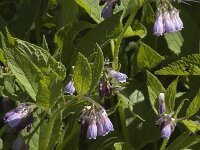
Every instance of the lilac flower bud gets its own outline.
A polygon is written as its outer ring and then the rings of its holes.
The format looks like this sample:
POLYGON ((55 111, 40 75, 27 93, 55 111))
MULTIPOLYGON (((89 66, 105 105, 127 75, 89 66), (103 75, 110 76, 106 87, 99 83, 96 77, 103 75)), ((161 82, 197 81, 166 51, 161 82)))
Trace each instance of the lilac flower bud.
POLYGON ((114 131, 113 125, 109 118, 108 117, 108 116, 105 110, 101 110, 99 115, 99 119, 97 125, 98 135, 101 136, 101 135, 103 136, 107 134, 111 131, 114 131))
POLYGON ((73 95, 75 92, 74 82, 72 81, 71 81, 66 85, 65 89, 66 93, 71 94, 69 95, 73 95))
POLYGON ((19 135, 13 143, 12 148, 14 150, 28 150, 28 147, 25 143, 20 135, 19 135))
POLYGON ((105 19, 109 18, 110 17, 111 17, 113 9, 114 3, 117 1, 115 0, 107 0, 107 4, 106 5, 103 9, 101 13, 101 17, 103 17, 105 19))
POLYGON ((165 32, 169 32, 167 33, 171 32, 175 32, 176 31, 175 26, 171 20, 170 15, 168 11, 167 11, 163 13, 163 18, 165 30, 165 32))
POLYGON ((163 114, 166 110, 165 101, 165 97, 164 93, 160 93, 159 98, 159 114, 163 114))
POLYGON ((6 113, 4 117, 4 122, 7 123, 10 128, 14 129, 14 131, 18 132, 23 129, 27 126, 31 124, 32 123, 34 119, 32 113, 32 112, 35 107, 35 105, 30 103, 23 103, 19 105, 19 106, 12 110, 6 113))
POLYGON ((90 139, 96 139, 97 135, 97 129, 96 120, 95 119, 91 119, 88 126, 87 133, 87 138, 90 139))
POLYGON ((127 75, 113 70, 110 70, 109 73, 109 75, 113 77, 118 81, 121 83, 127 82, 126 81, 127 77, 128 79, 127 75))
POLYGON ((106 81, 105 93, 107 97, 108 96, 109 97, 111 93, 111 87, 109 81, 106 81))
POLYGON ((156 20, 154 24, 154 32, 153 30, 154 34, 154 35, 158 36, 156 37, 163 35, 164 31, 165 32, 164 28, 163 19, 162 12, 161 11, 157 11, 156 20))
POLYGON ((103 82, 100 81, 99 84, 99 89, 98 90, 100 98, 101 97, 103 97, 104 93, 104 87, 103 82))
POLYGON ((161 137, 164 138, 168 138, 169 140, 169 136, 170 137, 172 132, 171 129, 171 125, 169 124, 165 124, 161 131, 161 137))

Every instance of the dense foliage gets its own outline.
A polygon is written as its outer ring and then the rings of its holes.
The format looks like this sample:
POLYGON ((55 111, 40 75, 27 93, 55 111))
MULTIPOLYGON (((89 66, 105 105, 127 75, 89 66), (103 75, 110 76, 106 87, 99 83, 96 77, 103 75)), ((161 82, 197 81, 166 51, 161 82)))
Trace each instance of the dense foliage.
POLYGON ((200 146, 200 119, 199 115, 200 101, 200 18, 200 4, 197 2, 177 0, 0 0, 0 81, 1 107, 0 112, 1 116, 0 129, 0 149, 29 150, 60 150, 64 149, 71 150, 104 150, 111 149, 115 150, 154 149, 180 150, 185 149, 198 150, 200 146))

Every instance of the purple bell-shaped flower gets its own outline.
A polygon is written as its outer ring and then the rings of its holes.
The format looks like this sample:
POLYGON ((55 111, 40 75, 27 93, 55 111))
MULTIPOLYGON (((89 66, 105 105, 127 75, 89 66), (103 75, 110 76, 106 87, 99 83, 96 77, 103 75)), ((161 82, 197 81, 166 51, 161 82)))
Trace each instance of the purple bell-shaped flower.
POLYGON ((113 7, 116 1, 117 0, 107 0, 107 2, 101 13, 101 17, 103 17, 105 19, 109 18, 110 17, 111 17, 113 11, 113 7))
POLYGON ((127 75, 114 70, 110 70, 109 73, 109 75, 113 77, 118 81, 121 83, 127 82, 126 81, 127 77, 128 79, 127 75))
POLYGON ((34 120, 32 113, 33 109, 34 111, 35 105, 36 104, 27 103, 23 103, 19 105, 19 106, 12 110, 6 113, 4 117, 4 122, 8 124, 8 126, 14 130, 14 131, 18 132, 20 131, 31 124, 34 120))
POLYGON ((96 139, 97 135, 97 129, 96 120, 94 119, 90 118, 88 125, 87 134, 87 138, 90 139, 96 139))
POLYGON ((65 87, 66 94, 67 93, 71 95, 73 95, 75 92, 74 82, 72 81, 70 81, 65 87))
POLYGON ((153 31, 155 36, 156 34, 157 38, 159 36, 163 35, 163 34, 165 31, 164 27, 163 20, 162 12, 161 11, 157 11, 156 18, 156 20, 154 24, 154 30, 153 31))

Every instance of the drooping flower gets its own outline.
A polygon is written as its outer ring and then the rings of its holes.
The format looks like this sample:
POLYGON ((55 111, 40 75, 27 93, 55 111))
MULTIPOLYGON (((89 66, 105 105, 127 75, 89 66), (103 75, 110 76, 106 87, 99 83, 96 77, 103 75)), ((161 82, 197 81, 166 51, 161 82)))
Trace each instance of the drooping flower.
POLYGON ((66 85, 65 89, 66 93, 71 94, 69 95, 73 95, 75 92, 74 82, 72 81, 71 81, 66 85))
POLYGON ((97 135, 97 129, 96 120, 94 119, 90 119, 88 125, 87 134, 87 138, 90 139, 96 139, 97 135))
POLYGON ((31 124, 32 123, 34 119, 32 113, 33 109, 34 111, 35 105, 36 104, 28 103, 23 103, 19 105, 19 106, 12 110, 6 113, 4 117, 4 122, 8 124, 8 126, 14 130, 14 131, 18 132, 20 131, 31 124))
POLYGON ((177 9, 173 8, 170 12, 170 17, 171 19, 173 24, 174 24, 176 32, 177 31, 181 31, 183 28, 183 23, 179 16, 179 11, 177 9))
POLYGON ((166 110, 165 101, 165 97, 164 93, 160 93, 159 98, 159 114, 163 114, 166 110))
POLYGON ((165 11, 163 14, 163 19, 165 30, 165 32, 169 33, 170 32, 175 32, 176 31, 175 26, 170 17, 170 15, 168 11, 165 11))
POLYGON ((128 79, 127 75, 114 70, 110 70, 109 73, 109 75, 113 77, 118 81, 121 83, 127 82, 126 81, 127 77, 128 79))
POLYGON ((162 12, 161 11, 157 11, 156 20, 154 24, 154 28, 153 33, 154 31, 154 35, 158 36, 156 37, 163 35, 164 31, 165 32, 163 20, 162 12))
POLYGON ((107 0, 107 2, 101 13, 101 17, 103 17, 105 19, 109 18, 110 17, 111 17, 113 11, 113 7, 115 3, 117 0, 107 0))
POLYGON ((23 140, 20 134, 13 143, 12 145, 12 149, 15 150, 28 150, 28 147, 23 140))
POLYGON ((101 111, 100 109, 99 116, 97 123, 98 134, 99 136, 103 136, 107 134, 111 131, 114 131, 113 125, 109 118, 108 117, 107 113, 106 112, 103 108, 101 111))
POLYGON ((166 126, 165 124, 161 130, 161 137, 164 138, 168 138, 169 140, 169 136, 170 137, 172 132, 171 129, 171 125, 170 124, 166 124, 166 126))

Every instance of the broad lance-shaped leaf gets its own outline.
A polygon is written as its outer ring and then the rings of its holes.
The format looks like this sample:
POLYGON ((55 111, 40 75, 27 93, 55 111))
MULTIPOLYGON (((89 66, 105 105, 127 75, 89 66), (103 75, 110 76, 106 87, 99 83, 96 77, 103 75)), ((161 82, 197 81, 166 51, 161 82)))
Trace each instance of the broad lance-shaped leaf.
POLYGON ((192 116, 198 112, 200 108, 200 89, 197 94, 190 104, 188 108, 187 107, 186 115, 187 117, 191 117, 192 116))
POLYGON ((23 54, 16 50, 12 50, 8 51, 6 49, 5 54, 7 61, 8 65, 12 71, 12 72, 16 77, 19 81, 24 87, 31 97, 32 98, 35 100, 36 100, 36 95, 38 91, 38 80, 42 74, 40 70, 25 56, 23 54))
POLYGON ((193 133, 198 132, 196 131, 200 131, 200 125, 198 120, 197 122, 190 120, 184 120, 180 122, 185 125, 188 130, 193 133))
POLYGON ((58 79, 54 72, 52 72, 48 75, 44 75, 39 79, 38 90, 36 97, 36 102, 37 106, 41 107, 42 108, 48 112, 50 108, 51 107, 52 107, 54 103, 56 103, 59 98, 60 98, 62 86, 62 82, 58 79))
POLYGON ((194 145, 195 144, 199 143, 200 141, 200 136, 198 135, 196 135, 190 136, 189 133, 184 133, 182 134, 175 139, 167 148, 166 150, 185 150, 190 147, 194 145))
POLYGON ((166 91, 166 96, 165 100, 166 108, 166 113, 170 113, 174 111, 175 101, 176 87, 177 89, 178 76, 168 87, 166 91))
POLYGON ((93 65, 92 66, 92 82, 90 90, 90 93, 95 90, 95 89, 98 84, 102 74, 104 66, 104 58, 103 53, 100 47, 99 46, 98 44, 97 46, 97 51, 95 60, 93 65))
POLYGON ((200 54, 191 54, 193 55, 188 55, 188 57, 184 57, 180 60, 177 61, 170 64, 166 67, 164 67, 161 69, 156 71, 155 74, 160 75, 200 75, 200 54))
POLYGON ((68 24, 59 30, 58 31, 55 36, 54 40, 55 42, 58 46, 60 50, 60 54, 62 64, 64 64, 66 68, 70 66, 71 62, 72 64, 74 59, 73 54, 74 56, 77 50, 74 44, 74 40, 78 34, 80 32, 86 29, 92 28, 96 25, 83 21, 79 21, 68 24))
POLYGON ((181 34, 181 32, 172 32, 174 33, 170 33, 164 34, 164 36, 165 38, 169 49, 175 53, 175 54, 179 54, 181 52, 181 48, 183 45, 184 39, 181 34))
POLYGON ((147 71, 147 85, 148 91, 150 102, 155 113, 158 115, 158 110, 157 112, 159 104, 158 101, 158 97, 160 93, 165 93, 166 90, 165 89, 160 82, 154 75, 147 71))
POLYGON ((80 53, 79 53, 77 58, 75 66, 74 73, 73 78, 74 76, 74 82, 75 88, 78 94, 83 95, 89 92, 91 84, 92 79, 91 68, 91 67, 87 59, 88 58, 86 58, 80 53))
POLYGON ((97 43, 100 47, 101 46, 107 42, 111 39, 113 39, 117 37, 120 33, 122 28, 121 18, 122 12, 120 12, 107 19, 99 24, 94 28, 89 31, 84 38, 81 39, 77 47, 78 51, 82 53, 84 56, 88 57, 95 51, 96 45, 97 43))
POLYGON ((139 51, 137 55, 137 65, 139 70, 146 69, 151 69, 158 65, 163 59, 164 61, 164 58, 151 48, 147 45, 141 42, 140 41, 140 46, 139 51))

